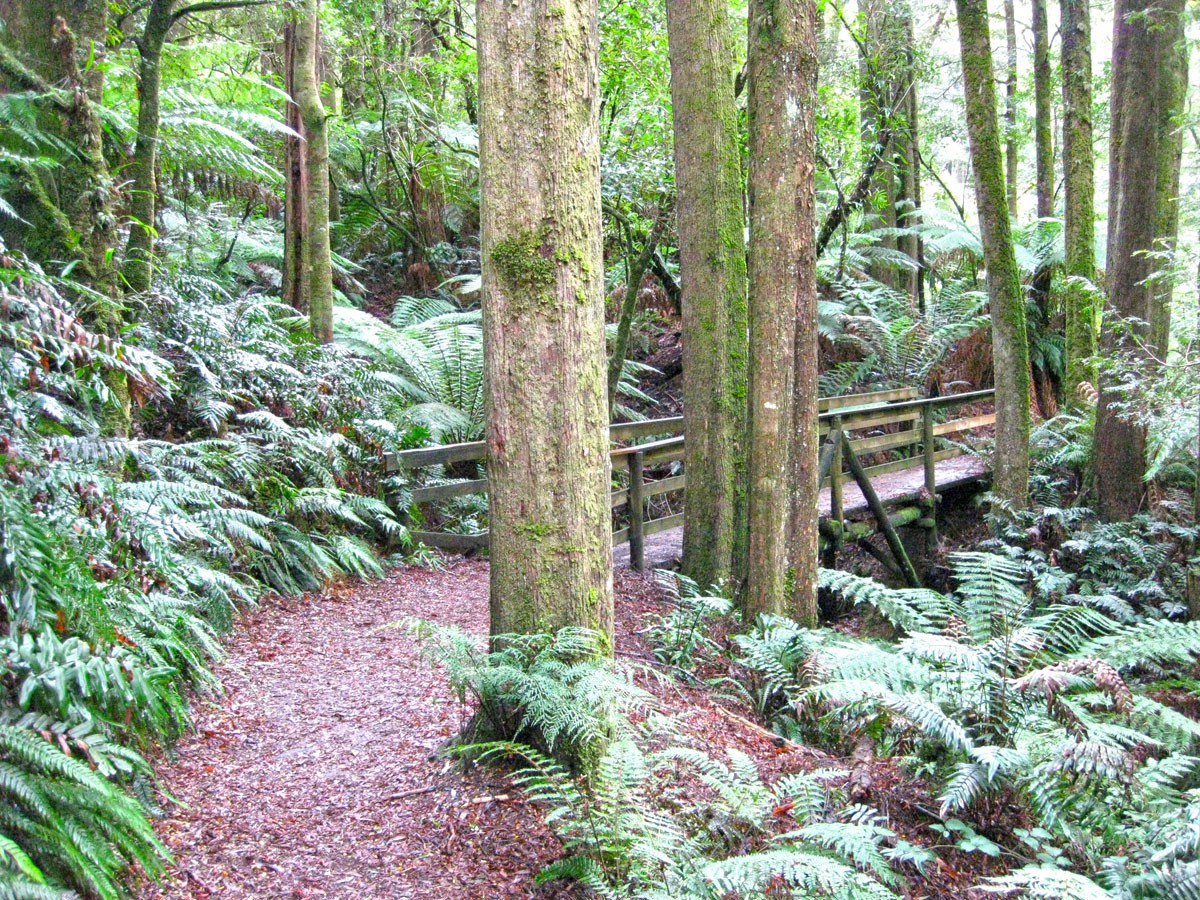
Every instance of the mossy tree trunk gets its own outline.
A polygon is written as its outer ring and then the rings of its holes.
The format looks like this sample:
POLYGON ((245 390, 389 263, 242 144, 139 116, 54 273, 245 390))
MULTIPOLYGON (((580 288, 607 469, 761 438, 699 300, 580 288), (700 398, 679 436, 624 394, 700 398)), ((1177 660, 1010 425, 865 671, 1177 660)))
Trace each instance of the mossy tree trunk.
POLYGON ((307 178, 305 241, 302 280, 306 287, 306 297, 312 334, 321 344, 333 341, 333 295, 329 215, 330 204, 329 153, 326 116, 321 98, 317 64, 320 50, 318 0, 301 0, 296 25, 295 64, 295 99, 304 129, 307 178))
POLYGON ((795 199, 796 258, 794 364, 792 399, 792 430, 789 449, 790 488, 789 503, 789 564, 792 580, 789 614, 802 625, 815 628, 818 619, 817 592, 819 492, 819 458, 818 403, 819 385, 815 175, 816 145, 815 120, 818 80, 817 9, 814 0, 796 2, 784 49, 788 57, 795 60, 794 72, 788 71, 789 94, 794 94, 795 107, 789 107, 785 93, 784 115, 791 141, 792 187, 795 199))
POLYGON ((1006 157, 1005 171, 1006 175, 1007 203, 1010 216, 1015 219, 1018 213, 1019 181, 1019 148, 1017 122, 1018 63, 1015 6, 1014 0, 1004 0, 1004 11, 1006 44, 1006 71, 1005 112, 1006 157))
MULTIPOLYGON (((1036 213, 1039 219, 1050 218, 1054 212, 1054 162, 1051 91, 1052 74, 1047 6, 1048 0, 1033 0, 1032 10, 1033 18, 1032 27, 1034 43, 1034 67, 1033 76, 1035 100, 1035 157, 1036 213)), ((1049 267, 1043 267, 1033 286, 1035 298, 1043 310, 1043 318, 1049 304, 1051 273, 1049 267)))
POLYGON ((612 587, 599 162, 598 24, 596 0, 480 0, 478 8, 480 111, 482 263, 491 561, 491 633, 546 632, 571 624, 612 632, 612 587))
MULTIPOLYGON (((1114 15, 1112 74, 1107 275, 1107 296, 1101 344, 1104 354, 1110 358, 1123 353, 1136 360, 1147 338, 1154 288, 1146 281, 1156 266, 1147 253, 1154 248, 1158 211, 1158 169, 1160 132, 1160 76, 1165 38, 1163 7, 1152 0, 1118 0, 1114 15)), ((1145 427, 1121 415, 1117 408, 1126 398, 1102 372, 1094 438, 1094 467, 1098 514, 1106 520, 1124 521, 1137 512, 1144 502, 1145 427)))
POLYGON ((138 79, 138 108, 137 135, 131 164, 130 207, 131 224, 127 240, 123 269, 127 290, 135 293, 148 290, 152 284, 154 231, 156 214, 158 153, 162 80, 161 67, 164 44, 173 21, 171 12, 176 0, 152 0, 142 34, 138 41, 139 58, 138 79))
POLYGON ((1093 292, 1087 285, 1095 280, 1094 148, 1093 143, 1091 34, 1089 0, 1061 0, 1063 124, 1064 216, 1065 270, 1067 281, 1064 294, 1066 343, 1066 394, 1069 402, 1078 402, 1077 387, 1082 382, 1094 383, 1095 375, 1091 360, 1096 351, 1096 312, 1093 305, 1093 292))
POLYGON ((687 499, 684 509, 683 572, 702 586, 732 580, 736 540, 744 497, 738 493, 745 473, 743 449, 746 410, 747 340, 746 253, 744 233, 743 186, 734 85, 734 58, 726 0, 672 0, 667 6, 674 132, 675 175, 682 288, 684 407, 687 424, 687 499))
POLYGON ((810 0, 752 0, 749 10, 750 251, 749 256, 750 300, 749 449, 747 577, 742 599, 747 617, 789 611, 810 622, 816 607, 808 603, 816 568, 816 445, 815 288, 812 198, 814 165, 813 122, 816 77, 815 6, 810 0), (786 592, 789 563, 794 568, 795 587, 791 598, 786 592), (798 597, 800 608, 788 609, 798 597), (797 361, 806 369, 797 373, 797 361))
POLYGON ((1030 373, 1024 301, 1012 237, 997 116, 996 94, 989 31, 987 0, 956 0, 964 80, 965 104, 977 208, 983 245, 992 329, 997 415, 993 486, 994 494, 1013 506, 1023 508, 1027 503, 1030 412, 1030 373))
MULTIPOLYGON (((99 109, 103 99, 105 46, 108 33, 108 5, 106 0, 48 0, 36 3, 19 0, 0 0, 0 20, 5 21, 5 46, 0 46, 0 89, 30 91, 38 94, 43 105, 39 126, 59 138, 74 151, 62 155, 54 169, 29 173, 25 183, 8 198, 28 225, 17 224, 10 234, 6 219, 4 236, 52 271, 65 260, 75 263, 71 277, 93 289, 91 324, 111 336, 119 335, 124 319, 116 251, 118 240, 116 202, 118 191, 103 153, 103 129, 99 109)), ((112 396, 101 423, 105 434, 124 436, 131 430, 130 390, 123 374, 113 371, 104 377, 112 396)))
POLYGON ((135 41, 139 53, 137 134, 130 166, 129 213, 131 221, 122 268, 127 291, 135 293, 149 290, 152 281, 154 240, 157 209, 162 76, 161 68, 165 44, 172 27, 179 21, 192 13, 266 4, 272 0, 206 0, 178 8, 178 0, 150 0, 142 33, 135 41))
MULTIPOLYGON (((308 314, 308 290, 305 277, 307 248, 305 237, 308 232, 308 174, 302 121, 298 104, 293 99, 288 99, 284 119, 294 133, 284 136, 285 207, 284 212, 284 244, 281 295, 283 301, 300 313, 308 314)), ((297 21, 290 15, 284 25, 283 42, 285 93, 291 98, 296 96, 296 65, 297 21)))
MULTIPOLYGON (((1180 181, 1187 102, 1189 48, 1186 36, 1186 9, 1184 0, 1163 0, 1163 61, 1159 83, 1159 138, 1157 184, 1156 249, 1173 253, 1178 241, 1180 202, 1180 181)), ((1158 357, 1165 360, 1169 348, 1173 279, 1164 277, 1154 286, 1149 317, 1151 346, 1158 357)))

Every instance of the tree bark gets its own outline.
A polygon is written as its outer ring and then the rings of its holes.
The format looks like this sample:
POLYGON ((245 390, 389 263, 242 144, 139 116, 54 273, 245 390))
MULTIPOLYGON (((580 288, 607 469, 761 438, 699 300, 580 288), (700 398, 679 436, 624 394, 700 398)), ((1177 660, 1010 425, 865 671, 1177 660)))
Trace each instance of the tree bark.
POLYGON ((1066 345, 1066 392, 1069 402, 1078 402, 1076 391, 1080 383, 1096 381, 1094 367, 1090 362, 1096 351, 1096 311, 1093 307, 1093 291, 1084 282, 1093 283, 1096 277, 1095 264, 1094 158, 1092 118, 1092 80, 1091 35, 1089 0, 1061 0, 1063 127, 1064 209, 1066 345))
POLYGON ((743 518, 744 437, 746 416, 747 342, 746 253, 738 114, 734 93, 733 51, 726 0, 676 0, 667 4, 682 295, 684 402, 688 438, 686 447, 687 497, 684 509, 683 572, 703 587, 732 579, 739 520, 743 518))
POLYGON ((157 178, 162 76, 161 64, 164 45, 172 22, 172 9, 176 0, 152 0, 139 44, 138 107, 138 129, 131 166, 130 207, 131 226, 127 240, 123 271, 127 290, 134 293, 149 290, 152 281, 154 236, 157 198, 157 178))
POLYGON ((983 246, 992 328, 996 397, 996 437, 994 459, 993 492, 1006 503, 1021 509, 1027 504, 1028 478, 1030 379, 1024 300, 1016 261, 1005 189, 1004 171, 997 118, 995 89, 986 0, 956 0, 964 78, 965 104, 977 205, 983 246))
MULTIPOLYGON (((1183 129, 1187 104, 1189 48, 1186 37, 1186 10, 1184 0, 1163 0, 1163 61, 1159 82, 1159 138, 1157 182, 1156 250, 1173 254, 1177 245, 1179 227, 1181 166, 1183 150, 1183 129)), ((1156 356, 1165 360, 1169 349, 1173 278, 1157 279, 1152 292, 1152 302, 1149 317, 1151 346, 1156 356)))
POLYGON ((478 6, 481 160, 482 277, 491 548, 491 633, 543 632, 574 624, 611 632, 613 613, 601 235, 597 0, 480 0, 478 6))
POLYGON ((1017 124, 1018 65, 1015 8, 1014 0, 1004 0, 1004 8, 1006 43, 1006 96, 1005 111, 1007 202, 1009 214, 1015 221, 1018 213, 1019 191, 1018 183, 1019 151, 1017 124))
POLYGON ((318 0, 302 0, 296 27, 295 62, 295 98, 305 134, 305 161, 308 177, 306 205, 307 209, 303 281, 306 285, 310 327, 314 337, 322 344, 333 341, 333 293, 329 217, 329 154, 326 116, 321 99, 317 63, 319 53, 318 0))
POLYGON ((308 213, 308 175, 303 134, 304 128, 298 104, 294 99, 297 95, 296 72, 297 22, 290 16, 283 26, 285 92, 289 98, 286 107, 285 121, 294 133, 284 136, 285 193, 283 265, 281 299, 300 313, 307 314, 309 291, 305 276, 307 269, 305 262, 308 213))
MULTIPOLYGON (((1153 294, 1147 280, 1155 266, 1146 253, 1153 249, 1156 229, 1160 94, 1159 77, 1164 41, 1162 6, 1152 0, 1118 0, 1114 16, 1110 145, 1107 295, 1101 345, 1109 359, 1123 353, 1136 362, 1146 341, 1153 294)), ((1140 509, 1144 499, 1145 429, 1122 415, 1114 406, 1126 399, 1102 372, 1094 438, 1094 465, 1098 515, 1107 520, 1125 521, 1140 509)))
POLYGON ((754 350, 749 373, 749 458, 747 578, 742 600, 748 620, 760 614, 787 612, 789 599, 801 599, 796 614, 811 621, 807 598, 815 574, 816 454, 815 400, 815 365, 796 376, 797 360, 807 365, 812 356, 807 344, 815 324, 812 193, 815 152, 812 128, 816 71, 815 6, 808 0, 752 0, 749 11, 750 254, 750 344, 754 350), (792 598, 785 593, 789 563, 793 563, 796 585, 792 598), (797 526, 789 552, 789 526, 797 526))
MULTIPOLYGON (((789 613, 802 626, 815 627, 818 623, 817 588, 819 541, 819 467, 818 382, 819 378, 815 175, 816 145, 815 120, 818 80, 817 10, 815 0, 801 0, 796 5, 794 31, 789 40, 790 54, 798 60, 795 75, 789 77, 798 110, 788 128, 795 202, 797 272, 795 306, 794 367, 792 398, 792 432, 789 443, 790 490, 789 499, 789 560, 792 582, 789 613)), ((785 97, 784 115, 790 114, 785 97)))
MULTIPOLYGON (((29 225, 19 224, 12 243, 52 270, 65 261, 76 263, 71 278, 92 288, 101 301, 92 303, 90 319, 96 328, 111 336, 119 335, 124 319, 116 250, 118 242, 116 203, 117 190, 103 152, 103 129, 99 109, 103 99, 104 55, 108 29, 107 0, 48 0, 42 3, 0 0, 0 20, 6 23, 6 46, 0 46, 5 65, 0 70, 0 90, 23 90, 38 93, 45 105, 38 125, 61 139, 75 151, 59 158, 57 167, 47 172, 32 172, 9 199, 29 225)), ((131 427, 131 407, 128 383, 123 374, 111 370, 103 376, 112 396, 103 413, 103 433, 126 437, 131 427)), ((9 239, 7 218, 3 234, 9 239)))

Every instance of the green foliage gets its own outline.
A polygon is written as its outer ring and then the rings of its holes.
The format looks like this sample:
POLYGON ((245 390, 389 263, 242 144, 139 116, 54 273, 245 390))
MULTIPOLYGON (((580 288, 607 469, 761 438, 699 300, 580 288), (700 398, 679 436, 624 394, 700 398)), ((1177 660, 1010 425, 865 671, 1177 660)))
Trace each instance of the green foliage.
POLYGON ((663 570, 658 573, 658 580, 672 596, 673 608, 667 613, 654 617, 645 632, 654 649, 653 653, 658 660, 685 671, 690 671, 699 663, 712 660, 721 653, 722 647, 715 638, 713 629, 722 623, 733 624, 735 612, 733 603, 716 590, 705 592, 693 581, 685 576, 663 570))
POLYGON ((212 685, 211 662, 221 654, 216 636, 230 625, 236 606, 251 602, 265 589, 291 591, 315 588, 331 576, 377 574, 373 542, 406 536, 363 472, 382 449, 398 444, 406 433, 392 415, 391 376, 337 348, 320 349, 304 338, 291 311, 259 296, 234 298, 210 282, 187 278, 146 296, 140 327, 121 341, 89 330, 76 308, 90 297, 76 285, 55 281, 15 254, 0 260, 0 285, 7 313, 0 325, 0 555, 0 648, 7 674, 0 689, 0 844, 12 896, 36 896, 70 886, 99 897, 120 897, 123 872, 130 865, 156 875, 165 860, 141 802, 125 792, 130 786, 149 797, 142 747, 178 736, 188 719, 185 690, 212 685), (121 379, 138 406, 136 438, 104 437, 102 423, 116 401, 110 385, 121 379))
POLYGON ((569 855, 543 870, 538 880, 573 879, 605 898, 712 900, 729 897, 809 896, 813 890, 842 898, 890 898, 898 877, 891 860, 923 858, 898 839, 875 810, 845 805, 828 784, 837 773, 791 774, 767 786, 750 757, 730 749, 727 763, 688 747, 661 745, 672 729, 653 710, 653 701, 604 655, 601 636, 578 629, 564 629, 555 635, 497 637, 497 651, 481 652, 477 639, 459 631, 416 622, 429 658, 443 665, 460 702, 471 698, 476 713, 464 739, 486 739, 461 746, 458 752, 479 760, 515 763, 514 782, 539 806, 569 855), (764 845, 762 850, 739 852, 750 841, 764 845), (781 816, 789 827, 776 833, 781 816))
MULTIPOLYGON (((957 589, 943 601, 949 616, 930 630, 909 631, 896 647, 800 628, 785 620, 766 620, 755 632, 735 638, 759 709, 778 730, 795 737, 838 742, 860 735, 893 750, 902 749, 948 773, 940 794, 943 814, 971 809, 985 797, 1006 791, 1018 794, 1043 829, 1093 865, 1120 846, 1130 826, 1169 801, 1191 776, 1200 726, 1149 697, 1136 677, 1192 665, 1200 655, 1200 626, 1162 621, 1124 624, 1072 598, 1038 605, 1027 592, 1026 570, 1019 561, 982 553, 958 553, 951 558, 957 589)), ((855 597, 880 609, 906 609, 892 621, 918 621, 932 604, 924 593, 867 587, 852 578, 826 576, 831 586, 845 584, 855 597)))

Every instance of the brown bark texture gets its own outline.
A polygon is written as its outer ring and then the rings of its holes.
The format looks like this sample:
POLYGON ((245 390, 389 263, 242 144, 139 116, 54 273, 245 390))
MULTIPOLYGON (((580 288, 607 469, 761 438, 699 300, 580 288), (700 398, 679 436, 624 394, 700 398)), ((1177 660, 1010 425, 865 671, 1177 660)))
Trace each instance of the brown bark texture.
POLYGON ((1089 0, 1061 0, 1063 122, 1064 216, 1065 274, 1067 278, 1064 297, 1066 325, 1066 393, 1068 402, 1078 402, 1077 387, 1083 382, 1094 383, 1095 375, 1091 360, 1096 351, 1096 321, 1091 284, 1095 281, 1094 149, 1093 145, 1091 33, 1089 0))
POLYGON ((956 0, 964 78, 965 102, 977 209, 983 246, 992 330, 997 416, 994 461, 993 492, 1006 503, 1021 509, 1027 504, 1030 413, 1030 375, 1024 299, 1014 251, 1001 150, 988 19, 987 0, 956 0))
POLYGON ((743 517, 744 436, 746 416, 747 322, 745 225, 732 40, 726 0, 679 0, 667 4, 682 295, 684 406, 687 423, 687 497, 684 509, 683 572, 704 587, 732 579, 738 523, 743 517))
POLYGON ((742 604, 748 617, 790 611, 809 622, 815 615, 808 602, 816 572, 817 452, 815 364, 797 374, 797 362, 807 367, 815 355, 814 227, 812 201, 814 160, 813 119, 817 65, 814 4, 805 0, 753 0, 749 12, 750 247, 749 262, 750 289, 749 466, 747 575, 742 604), (793 567, 794 587, 792 598, 785 594, 789 565, 793 567))
MULTIPOLYGON (((1109 176, 1107 290, 1101 346, 1109 360, 1123 354, 1133 365, 1144 352, 1154 291, 1147 280, 1155 267, 1147 252, 1153 249, 1158 215, 1157 167, 1160 137, 1160 71, 1164 47, 1163 4, 1150 0, 1118 0, 1114 15, 1109 176)), ((1145 428, 1120 412, 1119 405, 1128 399, 1109 376, 1102 372, 1094 438, 1094 468, 1098 515, 1107 520, 1122 521, 1136 513, 1144 503, 1145 428)))
POLYGON ((543 632, 574 624, 611 632, 613 612, 601 234, 597 7, 595 0, 480 0, 478 5, 481 161, 482 278, 491 546, 490 599, 492 634, 543 632))

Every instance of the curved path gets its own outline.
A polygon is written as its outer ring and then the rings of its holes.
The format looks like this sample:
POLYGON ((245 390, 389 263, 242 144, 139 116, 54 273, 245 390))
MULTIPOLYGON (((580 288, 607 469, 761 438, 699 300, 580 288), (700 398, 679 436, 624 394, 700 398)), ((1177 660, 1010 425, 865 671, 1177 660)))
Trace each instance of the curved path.
POLYGON ((514 797, 499 774, 477 771, 465 777, 431 754, 460 726, 461 707, 451 700, 444 679, 423 661, 405 630, 379 628, 412 615, 487 632, 487 564, 456 560, 446 573, 408 567, 370 585, 339 586, 322 595, 266 602, 239 624, 219 673, 227 689, 222 697, 195 705, 196 728, 159 767, 165 791, 187 806, 169 806, 159 830, 178 860, 168 882, 143 888, 139 900, 179 900, 211 897, 382 900, 567 896, 531 886, 531 875, 562 851, 532 810, 514 797))

